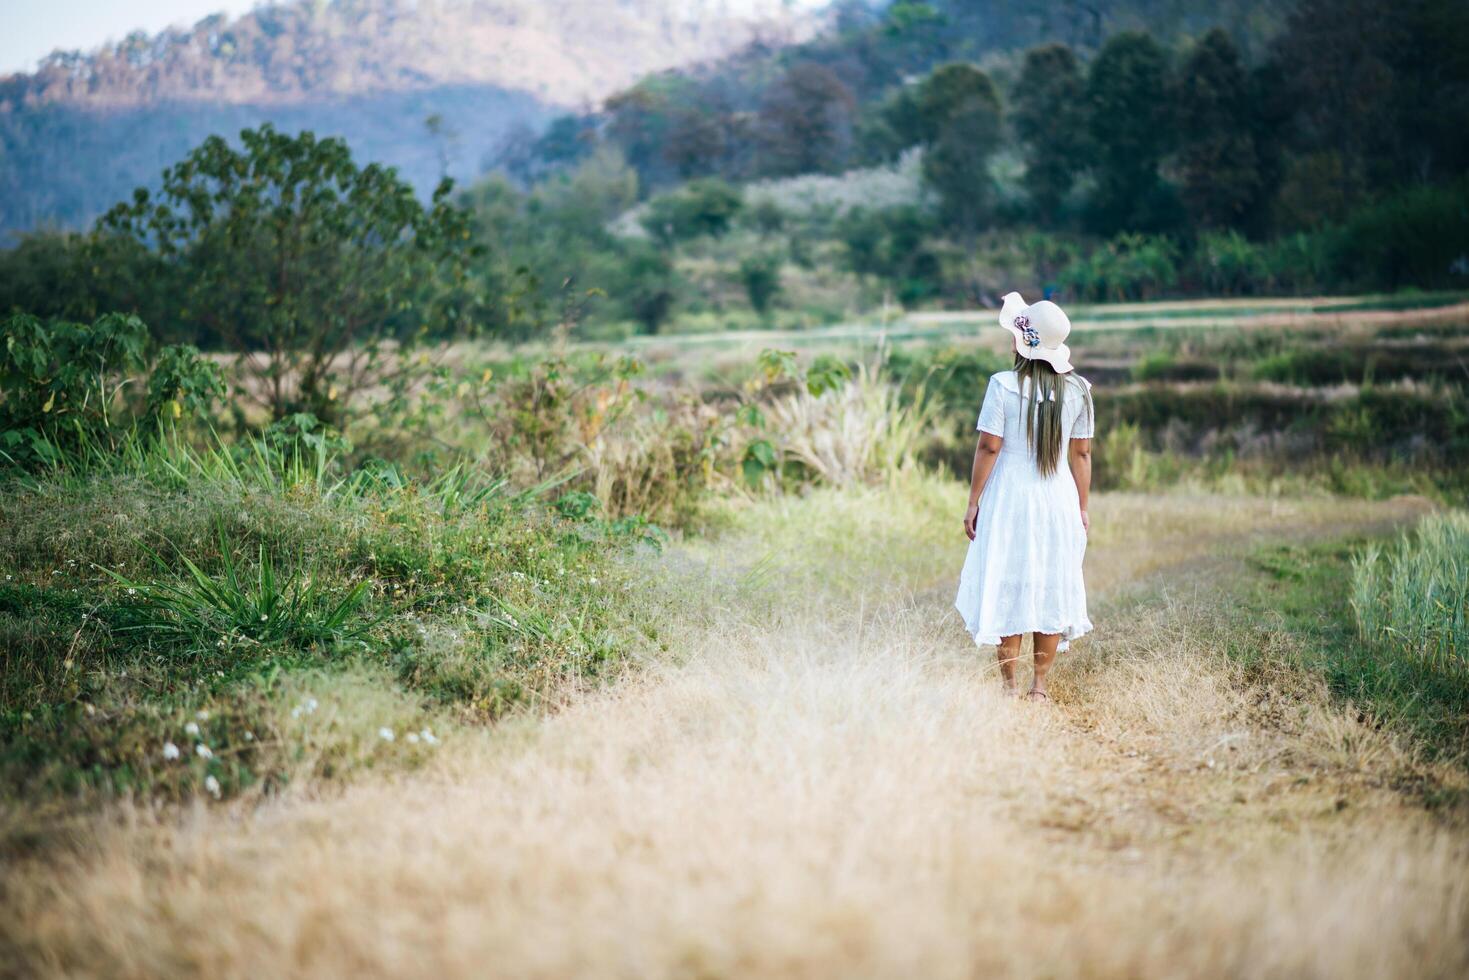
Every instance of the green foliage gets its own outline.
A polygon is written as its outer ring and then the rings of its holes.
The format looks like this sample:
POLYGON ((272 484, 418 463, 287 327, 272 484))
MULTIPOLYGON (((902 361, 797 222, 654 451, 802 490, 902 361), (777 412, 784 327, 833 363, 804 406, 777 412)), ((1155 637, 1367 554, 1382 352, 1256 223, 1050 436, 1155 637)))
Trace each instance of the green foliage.
POLYGON ((819 172, 839 172, 844 168, 851 150, 855 101, 851 90, 830 68, 814 63, 799 63, 789 68, 770 88, 760 109, 759 122, 764 172, 775 176, 819 172))
MULTIPOLYGON (((1426 583, 1405 581, 1400 591, 1390 577, 1396 562, 1403 561, 1405 573, 1447 571, 1464 559, 1462 532, 1444 535, 1435 527, 1418 546, 1415 532, 1403 533, 1395 543, 1346 540, 1321 546, 1275 545, 1255 553, 1251 563, 1265 575, 1244 598, 1250 613, 1280 623, 1300 640, 1291 649, 1296 664, 1321 675, 1333 691, 1378 725, 1387 726, 1425 750, 1428 756, 1462 764, 1469 759, 1469 674, 1462 665, 1424 655, 1395 630, 1401 626, 1406 634, 1418 625, 1412 618, 1435 609, 1422 595, 1408 595, 1412 586, 1426 583), (1383 629, 1380 633, 1363 632, 1360 607, 1383 629), (1377 619, 1395 612, 1410 617, 1393 623, 1377 619), (1458 552, 1437 550, 1446 545, 1459 547, 1458 552), (1395 600, 1406 604, 1393 610, 1395 600)), ((1463 527, 1462 514, 1426 518, 1422 529, 1441 523, 1463 527)), ((1462 580, 1439 584, 1436 601, 1462 592, 1462 580)), ((1243 656, 1254 657, 1258 651, 1242 650, 1243 656)))
POLYGON ((892 287, 901 302, 914 303, 938 292, 942 277, 941 263, 929 240, 933 221, 917 207, 899 207, 880 212, 859 208, 852 209, 838 222, 837 233, 844 247, 844 259, 849 269, 860 276, 876 276, 892 287))
POLYGON ((1168 292, 1178 279, 1180 253, 1178 247, 1167 237, 1124 232, 1088 255, 1074 260, 1058 277, 1078 297, 1100 300, 1146 300, 1168 292))
POLYGON ((1085 168, 1087 159, 1085 81, 1079 60, 1068 46, 1055 44, 1026 51, 1021 73, 1012 90, 1012 117, 1016 133, 1025 151, 1025 186, 1037 217, 1051 225, 1059 220, 1061 207, 1079 173, 1085 168))
POLYGON ((942 203, 941 215, 946 223, 964 232, 976 230, 989 216, 994 195, 988 172, 988 160, 1000 144, 1002 116, 999 93, 985 72, 965 63, 940 66, 921 84, 915 98, 915 125, 924 149, 923 178, 937 193, 942 203))
MULTIPOLYGON (((571 169, 551 176, 527 193, 494 175, 471 186, 460 198, 473 215, 475 236, 484 251, 474 267, 492 301, 501 296, 502 305, 485 311, 486 321, 494 331, 515 340, 535 336, 553 323, 572 325, 601 312, 634 319, 628 307, 643 306, 647 298, 632 295, 650 287, 650 278, 672 281, 667 263, 649 262, 649 244, 612 234, 608 224, 638 201, 639 177, 615 151, 602 148, 571 169)), ((669 289, 661 302, 671 309, 674 293, 669 289)))
POLYGON ((677 293, 677 275, 668 255, 654 249, 629 247, 627 261, 614 288, 628 317, 638 323, 644 333, 656 334, 672 315, 677 293))
POLYGON ((741 473, 748 486, 756 487, 762 484, 766 475, 777 471, 779 467, 779 457, 773 443, 768 439, 754 439, 746 446, 741 462, 741 473))
POLYGON ((467 265, 474 254, 467 212, 449 202, 450 184, 443 183, 426 209, 395 173, 374 163, 359 169, 342 140, 284 135, 267 126, 242 132, 240 149, 214 136, 165 173, 157 198, 142 188, 100 220, 98 233, 132 240, 156 250, 160 283, 177 307, 178 329, 193 337, 260 355, 240 361, 251 391, 277 417, 299 409, 330 417, 355 390, 381 381, 380 342, 388 337, 407 342, 424 335, 449 336, 471 325, 477 304, 467 265))
POLYGON ((142 457, 119 458, 114 467, 0 485, 0 635, 6 655, 0 678, 0 780, 7 792, 176 796, 201 792, 209 775, 223 795, 276 787, 295 779, 340 779, 373 764, 414 765, 432 743, 406 743, 403 732, 451 728, 554 696, 572 678, 581 684, 615 662, 629 640, 636 613, 606 598, 622 582, 611 556, 633 545, 662 543, 661 531, 636 518, 604 519, 594 507, 546 506, 458 468, 418 481, 382 464, 353 472, 331 459, 322 480, 289 484, 233 463, 229 454, 190 462, 183 447, 154 442, 142 457), (395 744, 377 736, 383 726, 400 734, 395 744), (163 755, 169 741, 181 749, 182 759, 163 755), (165 556, 145 542, 173 542, 165 556))
POLYGON ((821 355, 814 359, 811 366, 807 371, 804 379, 807 390, 814 397, 818 397, 829 391, 837 390, 851 380, 852 374, 847 364, 830 355, 821 355))
POLYGON ((1265 249, 1257 246, 1234 229, 1223 232, 1210 232, 1200 237, 1195 247, 1194 264, 1205 287, 1213 295, 1247 295, 1258 290, 1271 280, 1272 272, 1265 249))
MULTIPOLYGON (((207 575, 193 560, 179 552, 175 557, 187 573, 183 581, 135 581, 114 572, 108 572, 136 601, 135 613, 120 631, 143 631, 151 639, 197 646, 232 646, 241 642, 294 644, 299 646, 336 645, 364 637, 373 623, 356 617, 368 593, 369 583, 362 580, 340 595, 298 567, 282 573, 263 544, 256 549, 254 574, 235 559, 237 545, 220 525, 217 544, 221 567, 220 576, 207 575)), ((173 565, 154 553, 154 572, 166 576, 173 565)))
POLYGON ((748 256, 740 261, 739 276, 753 309, 762 316, 769 311, 774 301, 779 295, 781 286, 780 275, 782 260, 779 254, 768 252, 748 256))
POLYGON ((1463 701, 1469 704, 1469 515, 1454 513, 1426 517, 1411 536, 1405 535, 1390 552, 1369 546, 1353 563, 1352 605, 1361 639, 1389 657, 1412 660, 1434 672, 1458 680, 1463 701))
POLYGON ((1464 265, 1469 259, 1469 178, 1464 178, 1444 187, 1427 186, 1407 189, 1359 209, 1349 216, 1338 239, 1340 251, 1336 266, 1350 278, 1368 287, 1400 288, 1407 285, 1432 287, 1464 281, 1464 265))
POLYGON ((1176 141, 1176 119, 1168 97, 1173 84, 1168 52, 1147 33, 1123 32, 1110 37, 1090 66, 1086 85, 1090 144, 1095 150, 1094 169, 1097 183, 1090 220, 1095 229, 1107 235, 1122 231, 1142 232, 1164 230, 1173 224, 1169 189, 1158 174, 1161 163, 1176 141))
POLYGON ((719 237, 728 231, 743 205, 743 198, 740 190, 718 179, 702 179, 689 182, 677 190, 652 198, 641 221, 651 235, 667 246, 703 236, 719 237))
POLYGON ((0 362, 0 443, 9 459, 25 466, 62 464, 87 447, 112 448, 140 422, 208 417, 224 390, 217 365, 204 359, 190 346, 173 346, 154 353, 146 326, 136 317, 108 313, 89 325, 57 321, 47 323, 28 315, 13 316, 4 323, 5 340, 0 362))
POLYGON ((1239 52, 1227 33, 1217 27, 1199 40, 1186 57, 1179 73, 1177 103, 1180 136, 1179 163, 1182 196, 1195 226, 1204 229, 1246 227, 1265 190, 1252 124, 1251 88, 1239 52))

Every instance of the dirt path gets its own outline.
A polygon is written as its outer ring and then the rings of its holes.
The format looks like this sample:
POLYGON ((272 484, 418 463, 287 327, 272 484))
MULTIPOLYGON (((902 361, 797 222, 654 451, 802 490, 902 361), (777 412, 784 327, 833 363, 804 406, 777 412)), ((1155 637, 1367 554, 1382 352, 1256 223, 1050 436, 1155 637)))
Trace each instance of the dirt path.
POLYGON ((1415 506, 1115 496, 1098 501, 1090 566, 1099 630, 1058 668, 1053 707, 1001 699, 989 659, 977 656, 950 613, 955 490, 924 488, 825 495, 759 514, 719 543, 685 546, 658 566, 669 577, 670 651, 623 682, 548 719, 523 721, 477 743, 448 749, 435 772, 359 785, 335 800, 293 800, 250 815, 203 809, 181 825, 139 823, 105 833, 69 867, 26 870, 14 893, 27 897, 8 933, 29 972, 108 975, 795 976, 1456 976, 1469 967, 1469 833, 1419 806, 1404 784, 1461 777, 1432 769, 1268 654, 1288 639, 1233 612, 1228 587, 1252 541, 1326 534, 1407 517, 1415 506), (1267 655, 1249 671, 1221 652, 1229 644, 1258 644, 1267 655))

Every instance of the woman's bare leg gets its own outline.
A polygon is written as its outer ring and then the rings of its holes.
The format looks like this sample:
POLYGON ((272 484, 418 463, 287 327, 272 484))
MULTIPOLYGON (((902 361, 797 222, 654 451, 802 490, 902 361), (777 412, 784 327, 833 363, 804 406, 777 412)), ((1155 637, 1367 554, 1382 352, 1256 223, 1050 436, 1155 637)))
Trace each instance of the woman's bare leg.
POLYGON ((1016 692, 1016 683, 1015 674, 1016 664, 1020 658, 1022 635, 1016 635, 1003 637, 997 649, 997 656, 1005 694, 1013 696, 1016 692))
MULTIPOLYGON (((1060 640, 1060 634, 1047 634, 1038 632, 1033 634, 1034 654, 1034 675, 1030 695, 1035 700, 1041 700, 1046 694, 1046 677, 1057 655, 1057 650, 1060 640)), ((1016 648, 1018 654, 1018 641, 1016 648)))

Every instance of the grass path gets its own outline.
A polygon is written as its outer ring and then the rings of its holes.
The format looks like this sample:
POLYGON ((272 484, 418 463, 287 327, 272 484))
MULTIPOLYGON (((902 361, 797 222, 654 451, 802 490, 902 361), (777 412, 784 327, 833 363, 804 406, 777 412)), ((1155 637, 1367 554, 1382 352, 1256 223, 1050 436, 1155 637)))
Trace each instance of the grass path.
POLYGON ((976 655, 948 606, 962 548, 956 538, 962 490, 921 481, 890 491, 830 492, 745 513, 722 538, 684 545, 649 570, 650 589, 667 611, 669 648, 622 681, 546 719, 523 719, 484 739, 449 747, 431 772, 365 782, 332 799, 292 799, 252 813, 201 808, 180 821, 133 814, 83 844, 64 865, 12 869, 6 899, 16 913, 0 929, 16 972, 124 976, 904 976, 1456 976, 1469 969, 1469 832, 1458 817, 1425 811, 1414 787, 1463 784, 1460 773, 1434 768, 1283 663, 1290 636, 1237 615, 1229 593, 1253 545, 1386 526, 1412 515, 1416 504, 1106 495, 1097 501, 1089 573, 1099 630, 1058 665, 1051 707, 1001 699, 990 659, 976 655))

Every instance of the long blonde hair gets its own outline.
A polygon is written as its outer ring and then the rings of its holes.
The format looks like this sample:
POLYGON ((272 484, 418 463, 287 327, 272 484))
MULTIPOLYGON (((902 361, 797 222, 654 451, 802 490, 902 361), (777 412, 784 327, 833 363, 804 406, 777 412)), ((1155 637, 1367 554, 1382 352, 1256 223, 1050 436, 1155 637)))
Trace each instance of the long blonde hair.
MULTIPOLYGON (((1046 361, 1039 359, 1027 359, 1016 353, 1014 367, 1023 394, 1027 441, 1034 452, 1038 469, 1042 476, 1051 476, 1059 467, 1066 436, 1064 429, 1064 406, 1068 386, 1066 376, 1059 373, 1046 361), (1027 395, 1026 380, 1030 382, 1027 395)), ((1085 404, 1083 410, 1090 412, 1090 404, 1085 404)))

